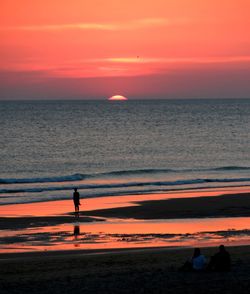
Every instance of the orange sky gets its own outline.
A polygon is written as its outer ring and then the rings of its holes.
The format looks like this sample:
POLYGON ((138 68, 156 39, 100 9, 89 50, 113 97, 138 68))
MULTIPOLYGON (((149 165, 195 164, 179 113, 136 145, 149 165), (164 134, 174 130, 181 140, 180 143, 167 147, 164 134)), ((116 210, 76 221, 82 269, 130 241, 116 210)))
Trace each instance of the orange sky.
POLYGON ((126 95, 130 98, 185 98, 250 97, 250 35, 249 0, 142 0, 12 0, 0 0, 0 99, 35 98, 80 98, 84 99, 93 98, 103 99, 115 94, 126 95))

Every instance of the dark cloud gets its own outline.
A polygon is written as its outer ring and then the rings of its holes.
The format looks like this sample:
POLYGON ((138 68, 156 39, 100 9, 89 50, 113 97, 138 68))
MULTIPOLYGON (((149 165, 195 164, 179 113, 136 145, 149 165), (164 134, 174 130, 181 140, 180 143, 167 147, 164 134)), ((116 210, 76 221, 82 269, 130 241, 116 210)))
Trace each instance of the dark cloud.
POLYGON ((172 70, 168 73, 164 73, 155 75, 128 77, 77 78, 50 78, 46 72, 42 71, 23 72, 5 71, 0 72, 0 99, 104 99, 115 94, 121 94, 131 98, 141 99, 158 98, 250 98, 250 82, 249 84, 250 69, 248 65, 241 64, 233 67, 226 65, 222 67, 209 66, 205 69, 200 67, 189 69, 184 69, 172 70))

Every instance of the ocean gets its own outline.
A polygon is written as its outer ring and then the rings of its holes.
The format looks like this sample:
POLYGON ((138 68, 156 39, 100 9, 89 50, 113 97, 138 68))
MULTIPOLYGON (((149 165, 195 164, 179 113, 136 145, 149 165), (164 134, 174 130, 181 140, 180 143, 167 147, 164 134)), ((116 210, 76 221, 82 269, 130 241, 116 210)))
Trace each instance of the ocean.
POLYGON ((250 99, 214 99, 212 100, 156 100, 126 101, 0 101, 1 146, 0 151, 0 205, 16 203, 26 203, 65 199, 71 199, 73 187, 78 187, 82 198, 134 194, 157 193, 178 190, 250 185, 250 99))

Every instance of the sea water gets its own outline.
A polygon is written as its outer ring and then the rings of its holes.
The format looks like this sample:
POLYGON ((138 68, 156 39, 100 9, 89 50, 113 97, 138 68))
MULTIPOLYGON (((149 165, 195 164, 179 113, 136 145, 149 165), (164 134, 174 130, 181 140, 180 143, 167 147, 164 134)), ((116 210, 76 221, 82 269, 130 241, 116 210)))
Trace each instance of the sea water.
POLYGON ((153 100, 128 101, 0 101, 0 204, 35 202, 70 198, 74 187, 78 187, 82 198, 111 195, 121 195, 155 193, 176 190, 231 186, 250 186, 250 99, 178 100, 153 100))

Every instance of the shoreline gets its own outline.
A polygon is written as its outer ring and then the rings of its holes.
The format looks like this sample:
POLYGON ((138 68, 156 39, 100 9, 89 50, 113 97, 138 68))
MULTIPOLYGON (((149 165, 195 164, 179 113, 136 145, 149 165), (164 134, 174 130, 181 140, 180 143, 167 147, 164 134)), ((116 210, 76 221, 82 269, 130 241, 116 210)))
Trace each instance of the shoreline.
POLYGON ((122 218, 147 219, 179 219, 188 218, 231 217, 250 217, 250 192, 246 193, 226 194, 210 197, 202 197, 204 196, 197 197, 161 200, 141 201, 135 201, 136 206, 115 208, 91 211, 90 213, 82 212, 81 215, 87 215, 103 217, 122 218))
MULTIPOLYGON (((142 197, 146 195, 160 195, 183 194, 190 193, 194 194, 204 192, 213 192, 217 193, 220 191, 225 191, 231 195, 230 191, 235 190, 242 191, 246 190, 249 191, 250 189, 250 184, 246 184, 248 185, 243 185, 221 186, 216 186, 194 187, 189 187, 191 188, 186 187, 182 189, 159 190, 155 190, 136 193, 137 192, 135 192, 123 194, 116 193, 118 194, 107 194, 99 195, 83 198, 84 200, 99 199, 110 197, 110 198, 117 197, 127 197, 131 196, 142 197)), ((58 202, 71 201, 68 199, 46 199, 46 201, 40 200, 34 202, 14 203, 2 203, 1 202, 0 207, 4 208, 5 207, 19 205, 27 205, 58 202)), ((69 189, 73 191, 73 188, 69 189)))
POLYGON ((56 250, 95 251, 128 249, 156 247, 193 247, 195 243, 202 247, 217 245, 220 239, 229 240, 226 244, 232 246, 250 244, 250 232, 246 224, 250 218, 250 191, 245 188, 235 189, 222 194, 222 190, 179 193, 152 194, 140 196, 133 195, 118 197, 107 197, 82 200, 82 211, 79 218, 75 218, 72 212, 72 200, 58 201, 50 206, 51 202, 11 205, 1 212, 0 221, 0 251, 4 254, 14 254, 19 251, 27 252, 32 251, 46 252, 56 250))
MULTIPOLYGON (((90 198, 81 198, 82 208, 83 211, 89 211, 100 210, 100 208, 106 208, 104 209, 136 206, 142 202, 158 200, 166 200, 192 198, 210 197, 226 195, 227 196, 237 194, 250 193, 250 186, 238 186, 236 187, 230 187, 208 188, 191 190, 187 189, 187 190, 165 192, 159 193, 147 193, 138 195, 136 194, 117 196, 106 196, 90 198), (108 199, 109 204, 106 203, 108 199)), ((53 216, 73 214, 73 202, 71 198, 66 200, 52 200, 41 202, 10 204, 5 204, 0 206, 1 208, 0 218, 5 217, 24 217, 53 216)))

